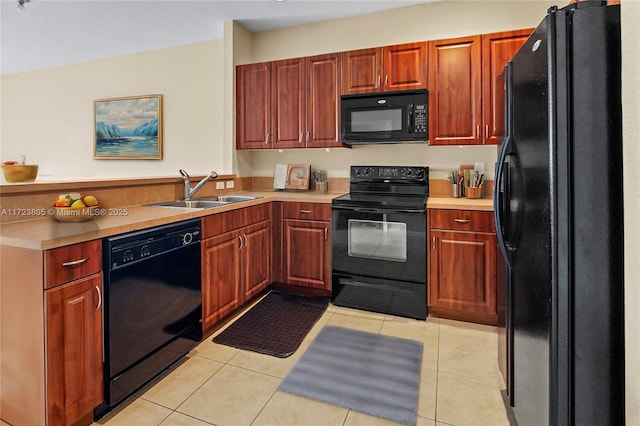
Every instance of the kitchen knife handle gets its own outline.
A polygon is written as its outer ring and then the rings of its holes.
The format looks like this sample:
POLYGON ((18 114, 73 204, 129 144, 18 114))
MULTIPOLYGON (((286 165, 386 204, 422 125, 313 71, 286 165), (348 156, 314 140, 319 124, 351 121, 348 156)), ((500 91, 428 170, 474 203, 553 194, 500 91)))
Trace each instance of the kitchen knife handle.
POLYGON ((102 304, 102 299, 101 292, 99 286, 96 285, 95 288, 98 295, 98 303, 96 309, 97 310, 99 310, 102 304))
POLYGON ((62 265, 64 267, 69 267, 79 265, 84 263, 88 261, 89 260, 89 257, 73 261, 64 262, 62 265))
POLYGON ((470 220, 468 219, 464 219, 454 218, 454 220, 456 223, 465 224, 470 222, 470 220))

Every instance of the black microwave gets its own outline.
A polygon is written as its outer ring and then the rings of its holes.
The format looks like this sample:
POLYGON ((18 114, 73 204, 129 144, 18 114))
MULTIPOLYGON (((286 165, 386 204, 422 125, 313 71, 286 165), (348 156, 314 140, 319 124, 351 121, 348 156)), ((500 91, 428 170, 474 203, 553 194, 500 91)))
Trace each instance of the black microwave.
POLYGON ((356 144, 419 142, 428 142, 428 98, 427 89, 419 90, 349 95, 341 95, 341 134, 342 142, 349 145, 356 144))

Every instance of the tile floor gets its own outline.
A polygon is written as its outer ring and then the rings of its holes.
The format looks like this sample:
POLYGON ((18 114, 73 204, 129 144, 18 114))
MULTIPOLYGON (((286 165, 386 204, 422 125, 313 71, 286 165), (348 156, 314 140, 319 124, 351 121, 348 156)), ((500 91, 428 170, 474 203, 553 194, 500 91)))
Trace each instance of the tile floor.
POLYGON ((309 425, 372 426, 394 425, 394 423, 335 406, 283 393, 277 390, 281 382, 323 326, 329 324, 389 335, 421 340, 424 344, 417 426, 509 425, 499 390, 504 387, 497 365, 497 336, 495 328, 460 322, 431 318, 425 322, 331 306, 311 331, 298 351, 290 357, 282 359, 214 344, 209 337, 190 353, 187 359, 155 383, 140 391, 126 403, 94 424, 94 426, 146 425, 177 426, 309 425))
MULTIPOLYGON (((314 327, 295 354, 283 359, 240 350, 212 343, 210 336, 193 350, 185 360, 154 383, 147 386, 119 407, 97 422, 92 426, 195 426, 292 425, 315 426, 329 425, 346 426, 388 426, 394 423, 335 406, 280 392, 278 386, 323 326, 328 324, 423 341, 424 345, 418 407, 418 426, 440 426, 451 425, 496 426, 509 425, 499 391, 505 387, 498 369, 496 355, 496 328, 433 318, 420 321, 331 306, 314 327)), ((6 426, 6 422, 0 421, 0 426, 6 426)))

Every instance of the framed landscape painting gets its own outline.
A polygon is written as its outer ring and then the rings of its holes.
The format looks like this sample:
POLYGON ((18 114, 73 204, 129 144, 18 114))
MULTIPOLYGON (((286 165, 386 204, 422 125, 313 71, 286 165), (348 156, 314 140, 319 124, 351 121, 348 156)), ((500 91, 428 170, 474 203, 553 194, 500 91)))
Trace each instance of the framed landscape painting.
POLYGON ((94 146, 94 159, 162 159, 162 94, 137 96, 94 100, 95 133, 94 146))

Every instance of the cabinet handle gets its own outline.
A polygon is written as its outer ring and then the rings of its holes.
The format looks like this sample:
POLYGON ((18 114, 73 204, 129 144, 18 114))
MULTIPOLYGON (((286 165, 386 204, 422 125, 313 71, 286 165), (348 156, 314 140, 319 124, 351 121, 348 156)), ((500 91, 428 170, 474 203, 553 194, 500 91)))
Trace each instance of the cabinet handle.
POLYGON ((454 218, 454 221, 457 223, 465 224, 470 222, 470 220, 468 219, 462 219, 454 218))
POLYGON ((310 210, 300 210, 300 213, 307 214, 309 214, 313 212, 310 210))
POLYGON ((243 234, 244 242, 244 247, 246 248, 248 245, 248 238, 246 234, 243 234))
POLYGON ((477 125, 476 128, 476 133, 477 137, 481 137, 480 134, 481 136, 480 131, 480 125, 477 125))
POLYGON ((432 236, 432 250, 435 250, 436 237, 434 236, 432 236))
POLYGON ((489 137, 489 125, 487 125, 489 124, 485 125, 485 139, 488 139, 489 137))
POLYGON ((265 144, 268 144, 269 142, 269 133, 267 133, 265 137, 265 144))
POLYGON ((243 242, 242 235, 240 235, 238 236, 239 240, 239 250, 242 250, 243 248, 243 242))
POLYGON ((388 75, 385 75, 385 87, 387 87, 388 83, 388 75))
POLYGON ((300 144, 302 144, 304 135, 304 132, 300 132, 299 143, 300 144))
POLYGON ((98 304, 96 308, 96 310, 99 310, 101 306, 102 302, 101 293, 99 286, 96 285, 95 288, 97 292, 98 296, 98 304))
POLYGON ((64 267, 69 267, 79 265, 88 261, 89 260, 89 256, 85 258, 73 261, 64 262, 62 265, 64 267))
POLYGON ((309 141, 309 132, 306 132, 305 136, 306 140, 306 143, 310 142, 309 141))
POLYGON ((381 77, 381 75, 378 75, 377 77, 376 86, 374 87, 378 88, 380 87, 381 77))
POLYGON ((328 229, 329 228, 325 227, 324 232, 324 240, 327 241, 328 241, 328 229))

